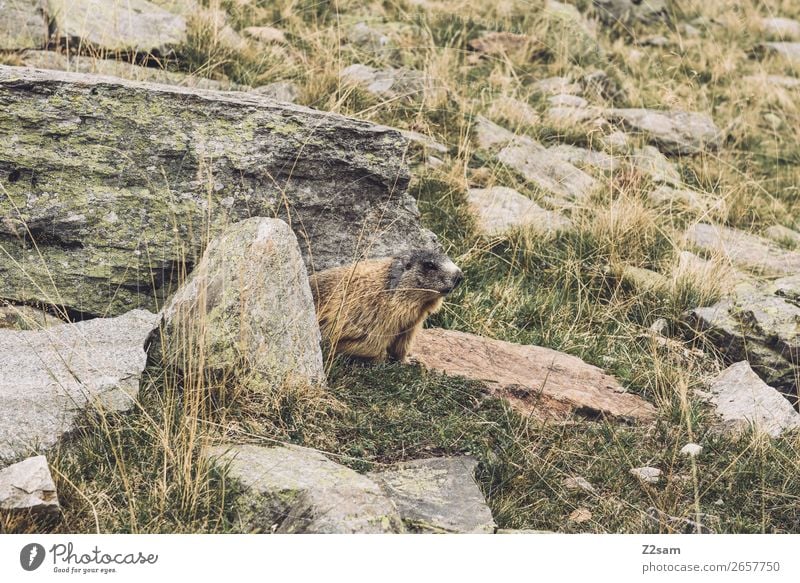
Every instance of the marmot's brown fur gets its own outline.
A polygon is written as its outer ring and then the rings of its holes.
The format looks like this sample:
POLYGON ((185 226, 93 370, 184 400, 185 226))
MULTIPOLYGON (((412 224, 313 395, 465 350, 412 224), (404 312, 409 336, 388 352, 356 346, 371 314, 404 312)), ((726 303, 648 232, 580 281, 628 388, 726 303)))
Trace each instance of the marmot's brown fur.
POLYGON ((422 250, 387 258, 361 261, 354 264, 330 269, 317 273, 309 278, 323 340, 336 352, 359 358, 381 361, 386 359, 405 360, 414 337, 426 318, 440 309, 444 299, 462 280, 461 270, 445 255, 434 251, 422 250))

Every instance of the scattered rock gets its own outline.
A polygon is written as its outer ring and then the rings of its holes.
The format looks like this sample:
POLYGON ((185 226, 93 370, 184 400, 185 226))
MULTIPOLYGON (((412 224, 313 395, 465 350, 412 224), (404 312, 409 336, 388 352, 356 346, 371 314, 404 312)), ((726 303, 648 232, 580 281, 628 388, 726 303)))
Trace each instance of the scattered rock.
POLYGON ((765 35, 776 40, 783 41, 796 41, 800 40, 800 22, 794 19, 779 17, 770 17, 761 19, 761 28, 765 35))
POLYGON ((644 46, 660 48, 668 47, 672 44, 670 40, 666 37, 662 35, 653 35, 636 39, 635 44, 639 46, 644 46))
POLYGON ((800 253, 782 249, 770 241, 754 235, 728 227, 700 223, 689 228, 686 232, 686 241, 707 254, 717 254, 729 258, 733 265, 759 274, 776 276, 800 273, 800 253))
POLYGON ((111 59, 103 59, 85 55, 68 55, 53 51, 41 51, 31 50, 24 52, 21 56, 22 64, 29 67, 111 76, 134 81, 143 81, 191 88, 230 91, 246 90, 250 88, 228 81, 219 81, 151 67, 138 66, 129 62, 111 59))
POLYGON ((651 143, 667 154, 695 154, 710 149, 717 149, 722 143, 722 133, 707 114, 681 111, 661 111, 645 109, 609 109, 606 114, 613 120, 620 123, 630 131, 644 133, 651 143))
POLYGON ((251 26, 243 29, 242 32, 247 36, 253 39, 266 44, 277 43, 281 44, 286 42, 286 39, 284 31, 273 27, 265 26, 251 26))
POLYGON ((449 150, 447 146, 438 142, 431 137, 415 131, 398 129, 397 130, 400 134, 410 142, 421 146, 424 150, 428 150, 442 154, 447 154, 449 150))
POLYGON ((37 309, 29 306, 17 305, 10 305, 6 306, 0 306, 0 329, 6 328, 18 330, 40 330, 63 323, 63 321, 42 310, 37 309))
POLYGON ((604 53, 596 38, 595 31, 590 27, 589 23, 574 5, 551 0, 546 0, 544 9, 540 14, 546 25, 543 43, 551 54, 567 56, 570 61, 580 63, 600 61, 604 58, 604 53))
POLYGON ((142 53, 163 56, 171 54, 175 48, 186 40, 186 21, 183 17, 161 8, 146 0, 127 0, 123 3, 110 3, 99 0, 47 0, 48 11, 56 38, 69 47, 90 46, 100 50, 115 53, 142 53))
POLYGON ((763 382, 755 373, 746 360, 734 364, 723 371, 710 383, 711 401, 726 430, 735 431, 752 426, 756 431, 763 432, 773 437, 778 437, 785 431, 800 427, 800 415, 780 393, 763 382))
POLYGON ((540 116, 528 103, 511 97, 499 97, 493 101, 488 114, 494 118, 504 118, 510 121, 512 125, 521 126, 525 125, 530 126, 535 126, 540 123, 540 116))
POLYGON ((641 148, 636 149, 630 157, 630 163, 638 170, 648 175, 654 183, 674 186, 678 186, 682 184, 682 179, 675 165, 666 158, 658 149, 653 146, 647 145, 641 148))
POLYGON ((768 42, 760 44, 757 48, 762 54, 776 55, 781 57, 794 64, 800 64, 800 42, 768 42))
POLYGON ((121 314, 137 306, 155 309, 176 288, 181 271, 199 261, 205 242, 233 222, 252 216, 290 217, 308 268, 321 269, 351 262, 359 256, 379 257, 414 248, 436 248, 436 236, 421 227, 415 201, 406 192, 410 175, 404 156, 408 142, 392 129, 294 105, 274 102, 248 93, 217 92, 144 84, 89 75, 0 66, 0 100, 4 105, 0 128, 10 139, 0 140, 0 176, 18 173, 22 179, 4 184, 8 196, 0 197, 0 231, 6 253, 0 254, 0 297, 19 303, 50 303, 55 296, 63 306, 89 314, 121 314), (31 259, 23 224, 29 228, 44 261, 31 259), (35 111, 36 124, 26 122, 35 111))
MULTIPOLYGON (((614 154, 625 154, 630 150, 632 143, 630 137, 625 132, 619 131, 615 131, 601 137, 601 144, 609 151, 614 154)), ((646 147, 651 148, 651 145, 646 147)))
POLYGON ((0 19, 0 50, 16 50, 36 48, 43 48, 48 42, 48 27, 39 0, 4 0, 0 8, 2 15, 0 19))
POLYGON ((275 447, 265 447, 253 445, 227 445, 213 447, 210 452, 218 465, 229 469, 229 475, 247 489, 238 502, 239 520, 253 532, 300 533, 382 533, 403 531, 401 519, 394 505, 373 480, 346 467, 331 461, 316 450, 290 445, 275 447))
POLYGON ((597 100, 607 100, 612 101, 625 98, 626 94, 624 90, 614 77, 602 70, 594 70, 588 72, 578 79, 585 95, 592 97, 597 100))
POLYGON ((591 124, 599 127, 604 126, 607 122, 604 116, 604 110, 600 108, 591 106, 581 108, 568 106, 551 106, 546 111, 546 118, 552 125, 570 127, 582 124, 591 124))
POLYGON ((651 333, 657 336, 666 336, 669 328, 669 322, 664 318, 659 318, 654 321, 648 329, 651 333))
POLYGON ((487 31, 480 36, 468 42, 468 46, 475 51, 491 56, 512 55, 531 56, 533 52, 542 50, 542 44, 531 37, 526 35, 503 31, 487 31))
POLYGON ((765 229, 765 235, 769 238, 777 243, 793 247, 800 247, 800 234, 796 231, 780 225, 775 225, 765 229))
POLYGON ((649 23, 666 20, 668 14, 665 0, 593 0, 595 11, 602 22, 609 25, 619 22, 629 24, 635 21, 649 23))
POLYGON ((132 406, 138 395, 140 377, 146 363, 145 343, 161 317, 140 309, 115 318, 101 318, 70 324, 57 325, 41 331, 20 331, 0 330, 0 403, 0 460, 10 461, 50 447, 64 434, 72 430, 77 416, 85 409, 95 406, 107 411, 125 411, 132 406))
POLYGON ((617 159, 601 151, 596 151, 568 144, 559 144, 548 149, 549 152, 578 167, 583 168, 589 167, 596 170, 604 172, 610 172, 616 169, 619 165, 617 159))
POLYGON ((550 105, 556 107, 566 107, 583 108, 588 106, 587 100, 579 96, 570 94, 560 94, 549 97, 547 101, 550 105))
POLYGON ((460 376, 486 383, 492 395, 508 400, 511 406, 525 414, 540 419, 563 419, 573 413, 592 417, 603 416, 646 421, 655 417, 655 408, 641 398, 625 392, 616 379, 576 357, 541 347, 519 345, 456 331, 437 329, 424 329, 418 335, 410 357, 429 369, 453 376, 460 376))
POLYGON ((777 115, 773 113, 769 112, 763 115, 763 119, 767 124, 773 131, 777 131, 783 124, 783 120, 777 115))
POLYGON ((759 90, 766 84, 784 88, 785 89, 795 89, 800 88, 800 78, 781 75, 765 75, 752 75, 744 77, 745 81, 749 82, 754 90, 759 90))
POLYGON ((35 456, 6 467, 0 470, 0 509, 5 510, 46 511, 50 512, 60 510, 55 486, 45 456, 35 456))
POLYGON ((516 139, 499 152, 497 159, 520 173, 529 181, 550 195, 546 200, 555 206, 565 206, 587 197, 596 186, 595 179, 572 164, 564 160, 561 156, 546 149, 540 144, 529 139, 516 139))
POLYGON ((478 115, 475 119, 475 134, 479 149, 488 151, 507 144, 516 138, 516 134, 504 128, 482 116, 478 115))
POLYGON ((656 484, 660 481, 661 473, 662 473, 660 469, 652 467, 642 467, 638 468, 633 468, 628 472, 643 483, 652 484, 656 484))
POLYGON ((678 30, 683 37, 687 38, 700 38, 702 35, 702 30, 688 23, 682 23, 678 26, 678 30))
POLYGON ((362 21, 351 26, 347 32, 347 40, 354 45, 374 53, 379 53, 390 47, 390 38, 382 32, 362 21))
POLYGON ((596 495, 597 491, 593 485, 589 481, 579 475, 574 477, 569 477, 564 480, 564 486, 569 490, 581 490, 591 494, 596 495))
POLYGON ((586 508, 576 508, 569 516, 569 522, 580 523, 586 522, 592 519, 592 514, 590 510, 586 508))
POLYGON ((712 209, 713 203, 704 194, 694 191, 686 189, 677 189, 662 183, 648 194, 649 199, 654 205, 669 207, 684 207, 697 213, 705 213, 712 209))
POLYGON ((295 103, 299 95, 299 91, 296 85, 290 81, 278 81, 255 88, 250 92, 264 96, 277 101, 288 103, 295 103))
POLYGON ((656 292, 660 290, 668 289, 669 281, 665 276, 656 272, 647 269, 625 264, 621 266, 619 275, 622 280, 630 285, 637 290, 643 292, 656 292))
POLYGON ((494 533, 496 527, 492 515, 474 478, 477 461, 469 456, 449 458, 432 458, 401 463, 387 470, 368 474, 373 479, 379 483, 397 508, 402 519, 409 529, 418 532, 482 533, 494 533))
POLYGON ((467 199, 471 209, 477 218, 480 229, 487 235, 496 236, 503 234, 514 228, 525 227, 544 234, 551 234, 557 231, 571 229, 571 221, 562 215, 544 209, 528 198, 511 188, 499 186, 483 189, 473 188, 468 191, 467 199))
POLYGON ((531 88, 535 92, 547 95, 558 95, 562 94, 577 95, 582 92, 582 88, 581 84, 574 82, 567 78, 563 77, 550 77, 538 81, 533 84, 531 88))
POLYGON ((703 447, 695 443, 688 443, 681 448, 680 453, 689 457, 696 457, 703 451, 703 447))
POLYGON ((272 387, 294 384, 317 385, 326 383, 320 346, 320 334, 307 274, 295 236, 287 224, 278 219, 254 217, 231 226, 210 242, 189 281, 178 290, 164 311, 165 330, 164 339, 170 355, 167 362, 204 362, 206 369, 230 374, 235 378, 250 379, 254 374, 256 384, 272 387))
POLYGON ((424 73, 406 68, 393 68, 379 69, 361 64, 355 64, 347 67, 340 72, 340 77, 343 81, 362 86, 370 93, 386 97, 416 97, 432 87, 431 81, 424 73))

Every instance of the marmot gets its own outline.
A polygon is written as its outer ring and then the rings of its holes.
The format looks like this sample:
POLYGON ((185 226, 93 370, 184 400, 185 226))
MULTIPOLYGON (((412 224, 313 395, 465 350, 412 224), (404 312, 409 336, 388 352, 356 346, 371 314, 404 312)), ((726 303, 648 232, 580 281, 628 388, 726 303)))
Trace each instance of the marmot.
POLYGON ((398 256, 364 261, 319 272, 309 278, 322 336, 335 352, 359 358, 380 361, 388 359, 405 361, 416 332, 421 328, 426 317, 440 309, 444 298, 464 279, 461 270, 445 255, 436 251, 416 250, 398 256))

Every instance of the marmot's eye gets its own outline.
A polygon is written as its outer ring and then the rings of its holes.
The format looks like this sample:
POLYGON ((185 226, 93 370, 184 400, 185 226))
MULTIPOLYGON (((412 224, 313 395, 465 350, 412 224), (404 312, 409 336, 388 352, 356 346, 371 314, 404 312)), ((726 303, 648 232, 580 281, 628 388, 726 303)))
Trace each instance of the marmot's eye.
POLYGON ((431 270, 436 269, 436 264, 433 262, 429 261, 425 261, 424 263, 423 261, 423 267, 426 269, 431 270))

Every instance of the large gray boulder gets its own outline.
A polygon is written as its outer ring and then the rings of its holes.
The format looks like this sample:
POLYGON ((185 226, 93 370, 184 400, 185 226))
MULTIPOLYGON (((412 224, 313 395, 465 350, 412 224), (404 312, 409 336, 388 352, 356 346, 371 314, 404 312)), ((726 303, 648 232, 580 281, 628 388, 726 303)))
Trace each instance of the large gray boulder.
POLYGON ((420 226, 417 205, 406 192, 409 176, 404 154, 408 142, 392 129, 284 103, 279 104, 251 94, 203 91, 78 74, 0 66, 0 169, 6 194, 0 200, 0 298, 61 305, 84 313, 117 315, 139 306, 155 311, 174 288, 181 271, 199 261, 205 242, 229 224, 255 215, 285 218, 297 235, 308 269, 321 269, 351 262, 359 256, 384 256, 415 247, 436 247, 435 236, 420 226))
POLYGON ((253 445, 225 445, 212 448, 210 454, 217 464, 228 469, 228 475, 239 483, 245 490, 238 502, 239 519, 250 532, 305 533, 382 533, 403 532, 403 526, 396 508, 375 481, 345 466, 335 463, 316 450, 295 446, 266 447, 253 445))
POLYGON ((186 21, 184 17, 164 9, 146 0, 109 1, 105 0, 46 0, 49 15, 56 38, 69 47, 81 47, 116 53, 142 53, 166 56, 186 40, 186 21))
POLYGON ((318 324, 307 274, 295 235, 284 221, 255 217, 233 225, 210 242, 189 281, 179 289, 164 311, 166 344, 170 355, 168 360, 179 365, 184 362, 200 362, 200 354, 206 369, 246 378, 260 386, 279 387, 287 384, 320 385, 325 381, 318 324))
POLYGON ((0 461, 8 461, 43 450, 55 444, 60 437, 74 428, 76 418, 90 406, 107 411, 124 411, 132 406, 138 395, 140 378, 146 363, 145 343, 161 317, 139 309, 115 318, 100 318, 72 324, 64 324, 37 331, 0 330, 0 451, 0 461))
POLYGON ((483 533, 494 533, 496 527, 490 510, 474 478, 477 461, 470 456, 460 457, 432 458, 404 462, 382 471, 368 474, 380 484, 397 507, 403 520, 411 530, 418 532, 483 533))
POLYGON ((15 50, 35 48, 42 48, 47 44, 48 36, 48 26, 43 13, 41 0, 3 0, 0 4, 0 50, 15 50))
POLYGON ((0 470, 0 509, 18 511, 57 511, 59 506, 55 485, 45 456, 35 456, 9 466, 0 470))

